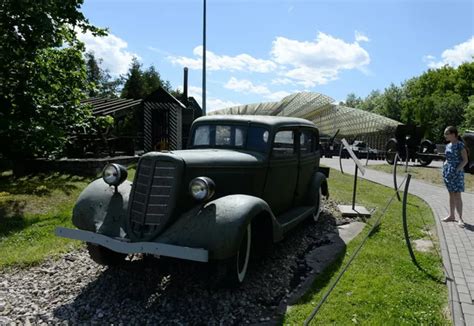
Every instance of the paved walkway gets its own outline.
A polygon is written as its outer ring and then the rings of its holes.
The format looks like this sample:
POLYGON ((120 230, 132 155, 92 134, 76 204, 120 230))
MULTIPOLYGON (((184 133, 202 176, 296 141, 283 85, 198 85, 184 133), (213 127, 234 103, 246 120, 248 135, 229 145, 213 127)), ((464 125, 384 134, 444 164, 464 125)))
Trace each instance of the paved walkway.
MULTIPOLYGON (((474 193, 463 193, 464 213, 465 229, 458 227, 456 223, 444 223, 440 220, 448 215, 449 207, 447 190, 443 187, 433 185, 417 180, 411 179, 409 192, 426 201, 431 207, 435 217, 443 260, 447 273, 449 298, 449 302, 453 319, 455 325, 474 325, 474 193)), ((361 177, 393 188, 393 175, 386 173, 367 169, 364 176, 359 173, 361 177)), ((321 163, 329 167, 339 170, 339 158, 330 159, 322 158, 321 163)), ((343 168, 345 173, 354 174, 353 160, 343 159, 343 168)), ((398 183, 402 183, 404 169, 400 167, 399 172, 398 183)), ((374 164, 380 164, 380 161, 369 161, 369 165, 374 164)), ((473 178, 472 174, 465 177, 473 178)))

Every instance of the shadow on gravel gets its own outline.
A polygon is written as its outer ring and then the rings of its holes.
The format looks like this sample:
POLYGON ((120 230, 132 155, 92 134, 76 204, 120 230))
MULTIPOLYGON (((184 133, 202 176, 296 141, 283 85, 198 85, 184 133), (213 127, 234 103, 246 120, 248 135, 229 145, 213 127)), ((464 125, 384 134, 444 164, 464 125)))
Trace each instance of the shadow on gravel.
MULTIPOLYGON (((207 264, 195 263, 170 259, 147 259, 130 262, 118 269, 107 269, 85 287, 69 302, 58 307, 53 311, 56 319, 73 323, 111 323, 140 324, 180 324, 233 325, 249 323, 279 323, 283 307, 292 293, 296 293, 308 276, 320 273, 323 270, 314 270, 307 264, 308 254, 319 247, 335 242, 344 246, 342 252, 345 252, 345 245, 338 235, 336 217, 325 212, 317 223, 311 220, 303 223, 289 234, 285 240, 275 246, 273 253, 267 257, 251 263, 246 281, 242 286, 236 289, 219 289, 213 290, 208 287, 209 271, 207 264)), ((331 270, 336 270, 343 259, 339 259, 331 265, 331 270)), ((329 280, 330 274, 325 273, 325 283, 329 280)), ((334 262, 334 253, 328 257, 334 262)), ((96 268, 91 261, 90 268, 96 268)), ((318 287, 324 284, 318 282, 318 287)))

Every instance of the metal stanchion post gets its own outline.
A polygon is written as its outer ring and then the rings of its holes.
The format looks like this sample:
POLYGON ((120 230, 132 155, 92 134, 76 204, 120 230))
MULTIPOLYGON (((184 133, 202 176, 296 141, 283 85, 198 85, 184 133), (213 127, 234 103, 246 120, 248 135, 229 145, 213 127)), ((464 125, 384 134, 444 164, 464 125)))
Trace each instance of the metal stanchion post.
POLYGON ((398 201, 401 201, 401 198, 398 191, 397 178, 397 174, 398 156, 398 151, 395 155, 394 161, 393 176, 394 187, 397 197, 398 201))
POLYGON ((357 189, 357 185, 358 171, 358 167, 356 163, 355 165, 354 183, 353 189, 352 206, 352 210, 355 210, 356 195, 357 189))
POLYGON ((339 156, 339 162, 341 173, 344 174, 342 163, 342 158, 343 144, 340 145, 339 156))

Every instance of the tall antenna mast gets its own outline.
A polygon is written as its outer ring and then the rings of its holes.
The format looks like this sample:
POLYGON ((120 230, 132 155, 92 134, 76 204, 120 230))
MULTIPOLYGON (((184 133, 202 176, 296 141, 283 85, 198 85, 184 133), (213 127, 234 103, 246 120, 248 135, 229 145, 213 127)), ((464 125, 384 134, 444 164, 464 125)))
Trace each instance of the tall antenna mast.
POLYGON ((206 0, 203 0, 203 54, 202 85, 202 111, 204 117, 206 114, 206 0))

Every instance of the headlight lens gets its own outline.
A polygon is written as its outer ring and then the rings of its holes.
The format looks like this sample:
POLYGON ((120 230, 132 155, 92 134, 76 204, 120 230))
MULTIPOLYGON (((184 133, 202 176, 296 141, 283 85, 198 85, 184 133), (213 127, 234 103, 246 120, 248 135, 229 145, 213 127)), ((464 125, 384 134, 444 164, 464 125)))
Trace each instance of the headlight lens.
POLYGON ((214 195, 215 191, 215 184, 213 180, 207 177, 197 177, 190 182, 189 189, 191 195, 197 200, 202 201, 209 200, 214 195))
POLYGON ((114 163, 110 163, 112 164, 107 164, 104 169, 102 175, 104 181, 111 186, 117 186, 121 184, 127 177, 127 171, 125 167, 121 165, 114 163))

